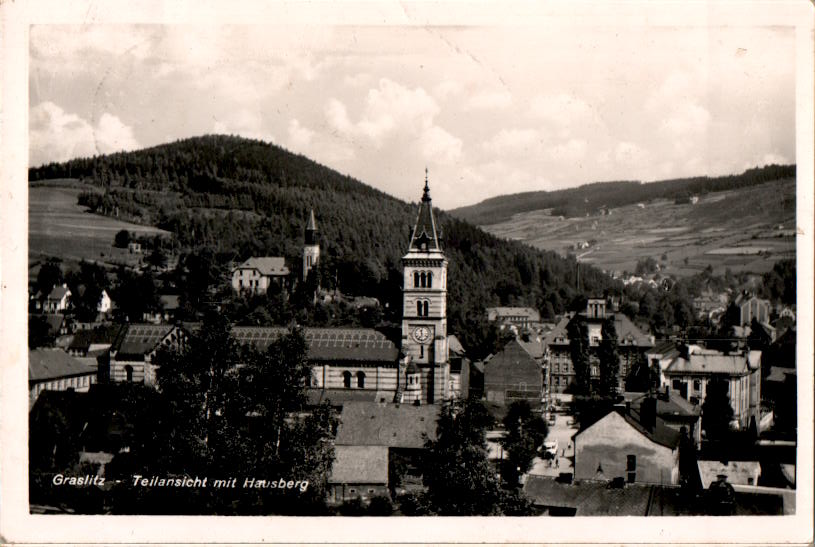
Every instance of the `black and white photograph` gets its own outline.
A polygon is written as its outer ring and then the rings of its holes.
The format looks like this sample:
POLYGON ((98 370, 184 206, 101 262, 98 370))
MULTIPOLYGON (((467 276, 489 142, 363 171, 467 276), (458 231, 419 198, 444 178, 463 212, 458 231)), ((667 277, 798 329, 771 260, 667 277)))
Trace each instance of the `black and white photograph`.
POLYGON ((149 2, 155 12, 114 3, 2 5, 15 30, 5 37, 4 103, 21 109, 3 132, 3 337, 3 505, 13 498, 18 517, 2 523, 8 541, 200 541, 577 542, 806 542, 812 539, 812 88, 813 10, 808 2, 588 3, 257 2, 234 8, 224 3, 149 2), (92 532, 79 522, 117 523, 128 537, 92 532), (63 536, 44 531, 50 521, 67 525, 63 536))

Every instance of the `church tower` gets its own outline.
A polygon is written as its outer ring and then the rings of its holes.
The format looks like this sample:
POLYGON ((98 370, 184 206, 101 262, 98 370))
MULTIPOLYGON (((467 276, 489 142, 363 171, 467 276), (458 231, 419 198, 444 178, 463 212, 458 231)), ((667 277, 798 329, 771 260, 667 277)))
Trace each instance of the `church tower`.
POLYGON ((303 266, 302 271, 303 281, 306 280, 311 269, 317 266, 320 254, 319 239, 319 233, 317 227, 314 211, 312 208, 310 215, 305 231, 305 244, 303 250, 303 266))
MULTIPOLYGON (((438 402, 449 397, 449 373, 446 306, 447 288, 447 261, 440 245, 438 232, 433 213, 426 172, 425 186, 415 225, 412 231, 407 254, 403 258, 403 296, 402 351, 419 372, 423 402, 430 403, 438 402)), ((399 378, 400 384, 404 384, 406 378, 399 378)))

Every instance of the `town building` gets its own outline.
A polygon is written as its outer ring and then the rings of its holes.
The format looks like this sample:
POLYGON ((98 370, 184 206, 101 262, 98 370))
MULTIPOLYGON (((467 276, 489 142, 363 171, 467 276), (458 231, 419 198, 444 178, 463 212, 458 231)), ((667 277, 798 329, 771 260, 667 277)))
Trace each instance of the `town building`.
POLYGON ((601 298, 589 298, 585 312, 565 316, 544 338, 545 350, 545 364, 548 370, 550 392, 562 393, 575 382, 575 373, 571 358, 570 341, 568 335, 569 325, 572 321, 585 320, 588 328, 588 341, 592 358, 591 375, 593 381, 599 378, 599 369, 596 353, 602 340, 602 325, 606 318, 613 318, 618 344, 618 353, 620 357, 619 380, 621 390, 625 379, 636 361, 644 357, 645 352, 654 345, 653 337, 644 333, 623 313, 608 313, 606 300, 601 298))
POLYGON ((527 329, 533 324, 540 323, 540 314, 538 310, 528 307, 489 307, 487 311, 489 321, 498 323, 502 328, 506 326, 513 326, 519 329, 527 329))
POLYGON ((320 255, 319 234, 313 208, 310 212, 309 219, 305 231, 305 244, 303 250, 302 281, 306 280, 310 271, 318 266, 320 255))
POLYGON ((630 411, 612 411, 593 424, 574 435, 575 480, 589 480, 610 481, 620 477, 627 483, 637 483, 675 485, 679 483, 679 446, 681 438, 681 433, 668 426, 657 416, 653 405, 643 405, 640 412, 630 411))
POLYGON ((35 308, 44 313, 56 313, 66 311, 70 304, 71 293, 66 284, 54 286, 46 296, 39 293, 35 296, 35 308))
POLYGON ((630 403, 630 408, 640 414, 643 403, 649 398, 654 399, 656 416, 667 426, 679 432, 684 429, 690 439, 692 439, 697 448, 701 446, 701 405, 691 403, 682 397, 675 391, 671 390, 667 385, 662 390, 655 394, 644 394, 633 399, 630 403))
POLYGON ((653 347, 648 349, 645 353, 646 360, 650 368, 654 371, 659 373, 659 385, 662 386, 667 384, 664 374, 664 371, 676 357, 680 355, 676 342, 669 340, 657 341, 653 347))
POLYGON ((118 325, 112 326, 99 326, 95 328, 78 330, 74 333, 73 338, 67 349, 68 353, 76 357, 96 357, 104 354, 108 351, 119 331, 125 327, 118 325))
POLYGON ((251 294, 266 294, 272 282, 276 282, 283 286, 290 272, 283 257, 251 257, 232 270, 232 287, 237 292, 247 292, 251 294))
POLYGON ((72 390, 82 392, 88 391, 90 385, 97 382, 97 367, 86 364, 65 352, 59 349, 49 349, 42 348, 29 350, 29 370, 28 374, 29 392, 29 409, 31 409, 39 396, 44 390, 57 391, 63 391, 72 390))
POLYGON ((733 353, 725 353, 714 350, 691 345, 683 347, 680 355, 675 358, 664 371, 666 385, 694 404, 702 404, 707 394, 707 389, 710 382, 717 379, 722 380, 726 383, 731 406, 734 412, 734 419, 743 430, 754 425, 757 429, 760 422, 761 381, 761 373, 760 369, 761 351, 748 351, 733 353))
POLYGON ((100 377, 113 382, 133 382, 151 385, 155 384, 157 366, 153 362, 153 358, 160 347, 176 348, 184 344, 189 334, 182 326, 145 324, 129 324, 118 333, 112 342, 109 352, 102 359, 100 377))
POLYGON ((487 402, 492 403, 500 407, 507 407, 514 401, 525 400, 534 408, 538 407, 541 401, 543 388, 543 378, 541 362, 535 358, 519 340, 513 339, 507 343, 503 349, 485 361, 484 380, 484 391, 487 402))
POLYGON ((754 318, 758 323, 764 323, 769 324, 770 312, 771 307, 769 301, 764 299, 760 299, 749 293, 741 292, 734 300, 734 305, 738 308, 739 320, 739 325, 750 325, 754 318))
POLYGON ((348 402, 343 405, 340 417, 340 424, 335 441, 335 447, 338 457, 334 464, 329 481, 329 501, 337 503, 355 498, 367 499, 390 492, 397 494, 422 488, 421 473, 418 463, 428 441, 436 438, 436 425, 440 409, 439 405, 406 405, 371 402, 348 402), (365 462, 353 461, 354 457, 365 462))

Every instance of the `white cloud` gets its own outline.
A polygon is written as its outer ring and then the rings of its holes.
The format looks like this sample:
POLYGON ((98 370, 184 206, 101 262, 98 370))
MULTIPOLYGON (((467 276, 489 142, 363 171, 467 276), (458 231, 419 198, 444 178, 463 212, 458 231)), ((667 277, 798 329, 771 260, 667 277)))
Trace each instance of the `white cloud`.
POLYGON ((503 129, 491 138, 483 143, 484 150, 500 154, 527 152, 541 141, 541 135, 537 130, 531 129, 503 129))
POLYGON ((294 150, 302 150, 308 147, 312 142, 315 132, 301 125, 297 119, 293 119, 289 122, 288 129, 288 135, 290 144, 294 150))
POLYGON ((125 124, 117 117, 107 112, 102 114, 95 126, 76 114, 65 112, 59 105, 46 100, 32 108, 29 121, 29 139, 30 144, 29 161, 32 166, 54 161, 63 161, 77 157, 82 157, 136 149, 140 147, 131 127, 125 124))
POLYGON ((460 95, 463 89, 461 84, 455 81, 449 80, 445 80, 435 86, 433 90, 433 95, 440 100, 443 101, 454 98, 460 95))
POLYGON ((437 162, 452 163, 460 158, 462 151, 462 141, 438 126, 432 126, 425 131, 421 138, 421 144, 423 156, 427 159, 437 162))
POLYGON ((597 121, 597 117, 592 107, 580 98, 564 93, 552 96, 538 95, 531 100, 530 110, 533 115, 547 122, 563 126, 582 124, 592 121, 597 121))
POLYGON ((553 160, 569 162, 575 162, 585 158, 587 151, 587 141, 580 139, 569 139, 567 142, 557 144, 548 149, 548 156, 553 160))
POLYGON ((465 109, 502 109, 510 107, 513 103, 512 96, 508 91, 482 91, 469 98, 465 105, 465 109))
POLYGON ((647 150, 632 142, 622 141, 615 148, 614 155, 616 162, 620 165, 625 167, 634 169, 643 167, 649 156, 647 150))

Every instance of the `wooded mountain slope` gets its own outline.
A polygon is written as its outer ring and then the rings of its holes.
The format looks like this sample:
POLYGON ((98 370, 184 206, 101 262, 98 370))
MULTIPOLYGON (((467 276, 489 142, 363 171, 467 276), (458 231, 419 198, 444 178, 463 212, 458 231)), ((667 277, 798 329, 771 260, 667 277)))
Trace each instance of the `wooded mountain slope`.
POLYGON ((450 214, 481 226, 496 224, 510 219, 514 214, 551 208, 554 216, 574 217, 596 214, 601 207, 613 208, 656 199, 679 199, 691 196, 751 186, 779 179, 795 177, 795 165, 770 165, 765 167, 749 169, 740 174, 716 177, 699 177, 676 179, 647 183, 632 181, 600 182, 552 192, 542 191, 529 192, 500 196, 488 199, 474 205, 451 210, 450 214))
MULTIPOLYGON (((340 272, 340 287, 349 293, 375 295, 392 308, 400 310, 401 258, 405 251, 417 208, 305 158, 261 141, 225 136, 202 136, 138 151, 82 159, 30 169, 30 181, 60 178, 77 178, 88 184, 90 189, 79 198, 95 212, 117 211, 120 218, 165 228, 175 234, 184 253, 209 248, 238 261, 253 255, 284 255, 295 265, 299 264, 305 224, 310 208, 314 208, 318 220, 324 264, 334 264, 340 272)), ((458 332, 468 331, 467 324, 480 320, 487 305, 530 305, 545 311, 563 312, 576 295, 576 262, 552 252, 537 250, 517 242, 500 239, 446 213, 437 212, 449 265, 449 319, 458 332)), ((580 267, 580 286, 586 293, 601 293, 615 283, 598 269, 580 267)), ((420 197, 424 181, 416 180, 416 197, 420 197)))

